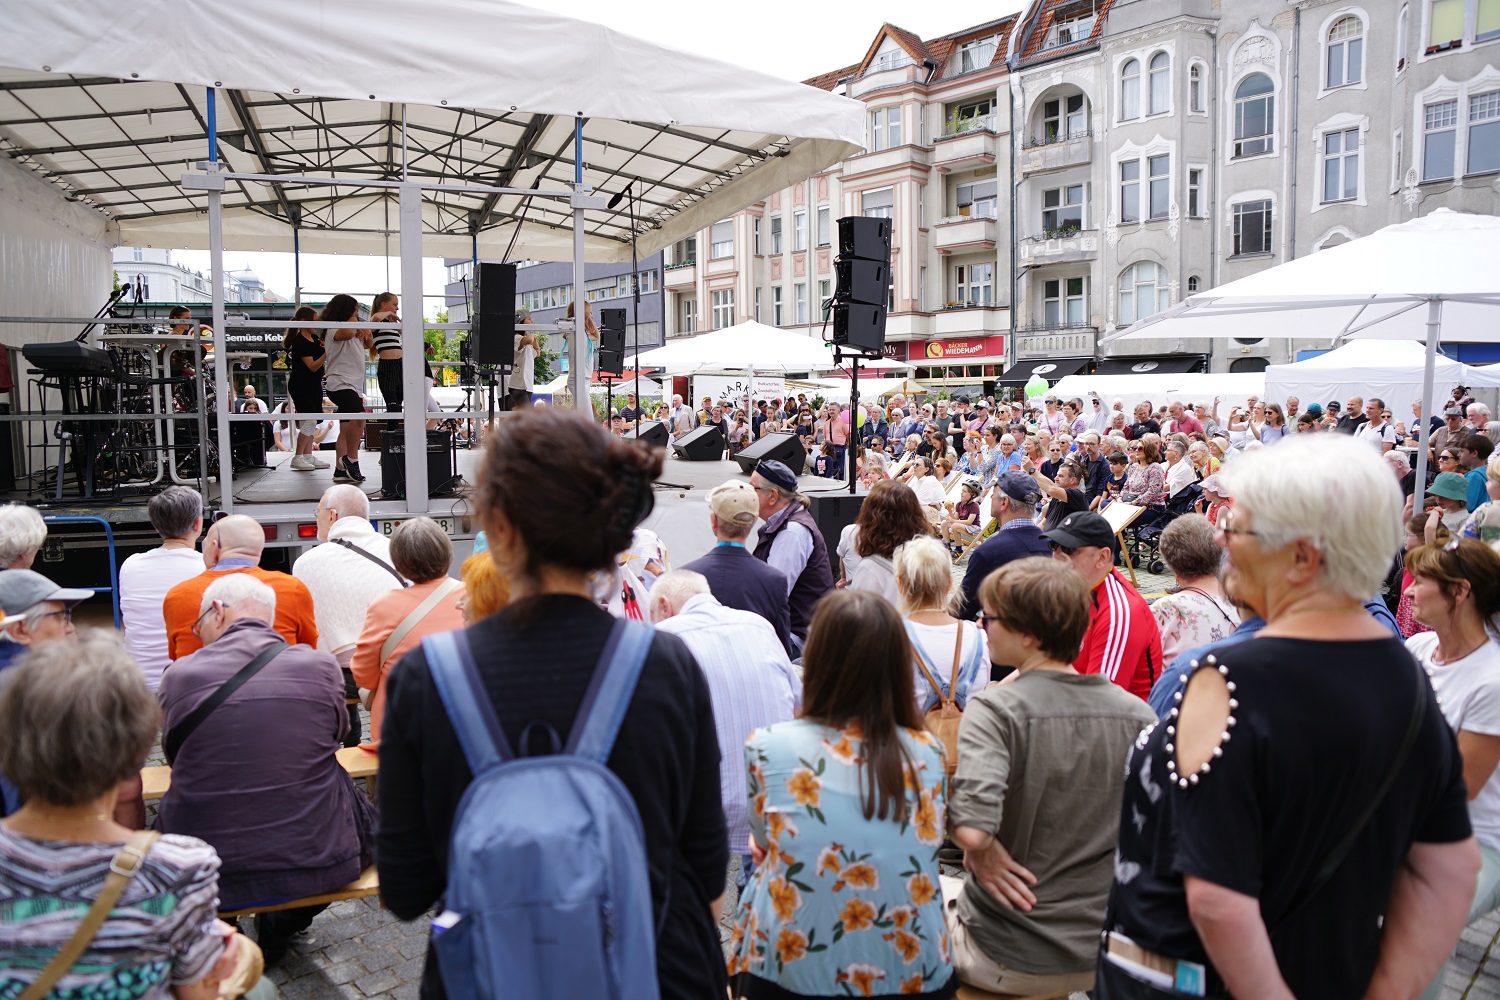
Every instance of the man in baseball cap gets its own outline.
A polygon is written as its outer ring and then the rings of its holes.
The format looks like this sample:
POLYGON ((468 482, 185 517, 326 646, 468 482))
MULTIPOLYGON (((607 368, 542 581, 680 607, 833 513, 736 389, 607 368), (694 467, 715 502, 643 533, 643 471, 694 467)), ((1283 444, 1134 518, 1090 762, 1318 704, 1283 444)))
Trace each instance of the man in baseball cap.
MULTIPOLYGON (((1040 531, 1032 520, 1041 497, 1040 489, 1032 477, 1017 471, 1008 471, 998 476, 991 492, 989 514, 997 525, 994 535, 972 550, 961 587, 963 600, 959 615, 970 620, 976 618, 980 610, 978 594, 979 586, 990 573, 1013 560, 1033 556, 1047 556, 1050 550, 1040 531)), ((997 680, 1007 671, 999 670, 991 675, 997 680)))
POLYGON ((1114 566, 1114 532, 1102 514, 1087 511, 1069 514, 1055 528, 1042 533, 1048 542, 1054 558, 1070 565, 1081 574, 1092 590, 1090 625, 1074 667, 1081 674, 1101 674, 1144 700, 1149 694, 1153 683, 1164 667, 1159 625, 1143 597, 1125 580, 1114 566))
POLYGON ((777 460, 762 460, 750 477, 750 487, 757 494, 757 515, 767 523, 761 528, 754 556, 783 573, 787 579, 790 626, 794 645, 799 651, 805 640, 815 606, 823 596, 834 589, 832 566, 823 535, 797 492, 797 477, 791 468, 777 460))
POLYGON ((710 526, 717 543, 705 555, 677 568, 699 573, 708 580, 711 595, 723 606, 760 615, 770 623, 788 656, 792 656, 788 580, 783 572, 751 555, 745 543, 758 518, 760 500, 756 491, 744 481, 731 480, 709 490, 706 500, 710 513, 710 526))
POLYGON ((91 590, 62 588, 41 574, 28 569, 0 571, 0 670, 6 669, 28 647, 48 640, 71 637, 74 633, 71 616, 73 606, 94 595, 91 590))

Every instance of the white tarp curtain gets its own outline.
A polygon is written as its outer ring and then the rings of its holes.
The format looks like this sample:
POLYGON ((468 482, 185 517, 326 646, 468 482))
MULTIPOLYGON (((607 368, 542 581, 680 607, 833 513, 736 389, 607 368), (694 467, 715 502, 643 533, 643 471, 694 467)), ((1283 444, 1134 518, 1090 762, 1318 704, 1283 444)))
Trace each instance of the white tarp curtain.
MULTIPOLYGON (((859 382, 859 392, 862 403, 878 402, 895 393, 910 395, 932 392, 930 388, 912 379, 904 377, 874 378, 860 377, 859 382)), ((827 400, 847 404, 851 395, 850 379, 845 378, 817 379, 817 385, 824 387, 819 393, 827 400)))
MULTIPOLYGON (((759 372, 821 372, 835 369, 832 349, 813 337, 750 321, 692 337, 673 340, 664 346, 638 354, 635 361, 643 366, 664 368, 669 374, 689 374, 697 372, 733 372, 753 370, 759 372)), ((860 362, 861 369, 909 369, 906 364, 886 359, 860 362)))
MULTIPOLYGON (((1424 344, 1408 341, 1358 340, 1322 355, 1293 364, 1269 366, 1265 374, 1267 396, 1276 401, 1294 394, 1305 408, 1310 402, 1346 401, 1351 394, 1365 399, 1380 398, 1391 412, 1394 420, 1412 426, 1411 404, 1422 396, 1425 356, 1424 344)), ((1453 386, 1500 387, 1500 372, 1469 366, 1440 355, 1435 360, 1432 399, 1424 401, 1424 415, 1432 416, 1450 397, 1453 386)))
POLYGON ((1226 420, 1230 409, 1235 406, 1244 408, 1250 395, 1267 398, 1265 373, 1134 373, 1115 375, 1071 375, 1059 380, 1049 393, 1063 400, 1077 398, 1085 402, 1084 416, 1088 416, 1093 410, 1087 402, 1089 391, 1098 392, 1107 411, 1117 397, 1123 401, 1128 423, 1133 422, 1133 409, 1138 402, 1150 402, 1154 408, 1172 401, 1180 401, 1187 405, 1202 401, 1212 408, 1214 397, 1220 398, 1219 415, 1221 423, 1226 420))
MULTIPOLYGON (((403 109, 414 181, 556 188, 573 180, 573 121, 584 117, 584 180, 605 196, 620 192, 634 178, 645 255, 692 233, 859 150, 864 140, 864 105, 853 100, 506 0, 265 0, 241 6, 198 0, 151 0, 125 5, 99 0, 12 4, 0 40, 0 120, 10 154, 35 152, 28 161, 112 213, 123 245, 206 247, 205 198, 173 187, 193 162, 206 159, 206 88, 216 87, 221 154, 235 171, 399 178, 403 109), (360 24, 399 45, 355 43, 360 24)), ((303 213, 301 248, 310 252, 393 253, 398 222, 393 196, 373 189, 346 189, 330 204, 327 187, 282 189, 245 181, 226 191, 225 247, 290 251, 289 206, 303 213)), ((427 193, 423 255, 470 256, 470 221, 482 211, 479 256, 499 260, 510 242, 521 197, 427 193)), ((513 255, 517 259, 572 259, 566 203, 534 198, 513 255)), ((624 203, 616 213, 589 212, 590 259, 629 259, 624 203)))

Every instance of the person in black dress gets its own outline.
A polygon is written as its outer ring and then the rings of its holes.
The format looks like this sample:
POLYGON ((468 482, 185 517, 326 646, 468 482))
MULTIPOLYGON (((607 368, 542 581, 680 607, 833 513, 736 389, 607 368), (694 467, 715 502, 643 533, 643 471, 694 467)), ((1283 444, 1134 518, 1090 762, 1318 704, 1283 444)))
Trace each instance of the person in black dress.
MULTIPOLYGON (((293 327, 287 330, 283 340, 283 349, 286 353, 289 376, 289 393, 293 411, 301 413, 318 413, 322 410, 325 351, 321 330, 293 327)), ((295 427, 295 446, 290 468, 299 471, 329 468, 329 463, 314 457, 316 420, 288 421, 295 427)), ((294 315, 294 322, 315 320, 318 312, 310 306, 301 306, 294 315)))
MULTIPOLYGON (((663 454, 638 443, 611 437, 580 414, 551 408, 519 411, 496 428, 480 475, 478 509, 493 560, 511 585, 511 603, 466 629, 476 663, 505 735, 518 750, 528 723, 544 722, 565 741, 615 620, 596 603, 592 585, 598 571, 609 571, 652 506, 652 482, 661 469, 663 454)), ((726 971, 717 924, 726 878, 729 846, 719 790, 719 750, 708 686, 695 660, 678 636, 657 632, 607 764, 632 795, 642 820, 657 933, 657 966, 662 1000, 724 1000, 726 971)), ((444 892, 451 826, 461 798, 472 777, 420 648, 404 656, 390 673, 382 733, 378 867, 383 901, 398 918, 410 921, 428 912, 444 892)), ((420 993, 427 1000, 448 996, 430 951, 420 993)))
POLYGON ((1333 1000, 1415 996, 1437 972, 1462 931, 1480 864, 1469 824, 1461 759, 1425 676, 1400 641, 1362 608, 1401 542, 1399 489, 1375 451, 1346 437, 1305 435, 1244 456, 1224 470, 1237 504, 1218 524, 1226 586, 1268 623, 1255 639, 1194 662, 1168 715, 1137 739, 1128 763, 1115 870, 1097 973, 1096 1000, 1192 995, 1333 1000))

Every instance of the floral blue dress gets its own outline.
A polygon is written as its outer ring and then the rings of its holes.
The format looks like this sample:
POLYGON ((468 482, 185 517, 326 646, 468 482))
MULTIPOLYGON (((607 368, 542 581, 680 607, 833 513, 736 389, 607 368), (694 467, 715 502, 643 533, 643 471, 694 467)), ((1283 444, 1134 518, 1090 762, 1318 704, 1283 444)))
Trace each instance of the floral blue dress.
POLYGON ((863 739, 857 726, 835 729, 805 718, 756 730, 746 744, 751 832, 767 853, 741 897, 728 962, 730 975, 748 974, 788 992, 811 996, 925 994, 947 987, 953 972, 940 892, 937 853, 945 832, 946 778, 937 741, 925 731, 904 730, 900 738, 913 765, 907 780, 908 813, 905 822, 864 818, 861 803, 863 739))

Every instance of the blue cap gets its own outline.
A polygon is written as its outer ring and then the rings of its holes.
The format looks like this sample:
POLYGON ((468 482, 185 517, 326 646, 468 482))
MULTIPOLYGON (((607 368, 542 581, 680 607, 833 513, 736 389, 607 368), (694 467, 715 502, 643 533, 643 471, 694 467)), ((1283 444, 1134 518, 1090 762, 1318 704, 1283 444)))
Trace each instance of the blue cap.
POLYGON ((782 489, 790 491, 796 491, 798 484, 797 476, 793 472, 790 467, 780 461, 768 459, 760 461, 753 470, 768 482, 782 489))

